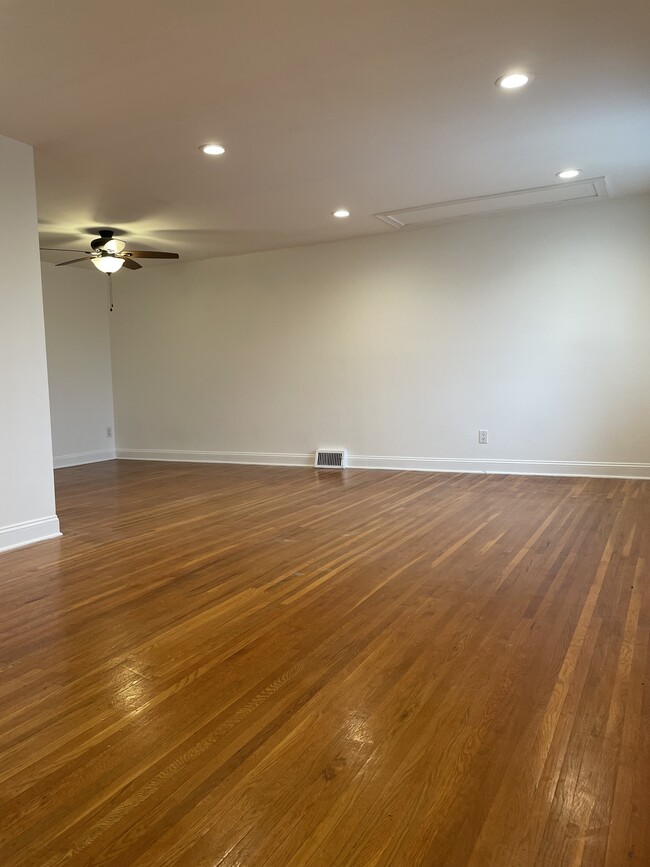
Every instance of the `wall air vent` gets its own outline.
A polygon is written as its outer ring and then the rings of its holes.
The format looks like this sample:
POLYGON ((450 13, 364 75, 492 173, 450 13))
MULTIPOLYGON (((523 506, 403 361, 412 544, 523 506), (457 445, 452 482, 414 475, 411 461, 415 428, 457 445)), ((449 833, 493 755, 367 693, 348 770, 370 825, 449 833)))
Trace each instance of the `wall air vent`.
POLYGON ((455 221, 500 212, 585 199, 593 199, 607 197, 607 189, 604 177, 600 177, 553 184, 546 186, 433 204, 375 214, 374 216, 396 229, 422 226, 455 221))
POLYGON ((316 453, 315 467, 325 469, 344 469, 347 465, 347 454, 346 450, 336 449, 319 449, 316 453))

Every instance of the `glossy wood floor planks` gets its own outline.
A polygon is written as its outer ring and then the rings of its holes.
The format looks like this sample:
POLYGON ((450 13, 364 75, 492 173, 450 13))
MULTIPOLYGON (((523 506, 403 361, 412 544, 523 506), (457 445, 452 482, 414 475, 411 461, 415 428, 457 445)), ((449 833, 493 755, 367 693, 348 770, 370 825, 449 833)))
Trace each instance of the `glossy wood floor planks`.
POLYGON ((5 867, 76 865, 268 867, 646 867, 650 864, 650 481, 457 475, 126 462, 111 462, 56 471, 62 538, 0 555, 0 863, 5 867))

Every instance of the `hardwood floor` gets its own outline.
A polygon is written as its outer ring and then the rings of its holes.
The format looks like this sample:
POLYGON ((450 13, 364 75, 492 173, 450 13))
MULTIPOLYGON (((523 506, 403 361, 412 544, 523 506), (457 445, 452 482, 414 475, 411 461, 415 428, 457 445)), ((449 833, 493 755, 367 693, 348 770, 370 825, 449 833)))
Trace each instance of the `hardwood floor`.
POLYGON ((650 482, 350 471, 340 474, 301 469, 149 463, 113 462, 57 471, 57 491, 64 538, 0 555, 0 863, 5 867, 72 865, 169 865, 237 867, 418 867, 613 867, 650 865, 650 592, 650 482))

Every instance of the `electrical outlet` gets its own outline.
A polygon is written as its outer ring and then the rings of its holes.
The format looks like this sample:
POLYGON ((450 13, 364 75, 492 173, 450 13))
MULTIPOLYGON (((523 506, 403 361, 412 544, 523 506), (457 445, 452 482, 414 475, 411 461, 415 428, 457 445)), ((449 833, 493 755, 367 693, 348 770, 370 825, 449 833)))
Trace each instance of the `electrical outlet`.
POLYGON ((107 426, 106 429, 106 434, 107 438, 112 438, 113 434, 113 431, 112 426, 107 426))
POLYGON ((487 444, 488 442, 488 431, 486 430, 479 430, 478 433, 478 440, 479 444, 487 444))

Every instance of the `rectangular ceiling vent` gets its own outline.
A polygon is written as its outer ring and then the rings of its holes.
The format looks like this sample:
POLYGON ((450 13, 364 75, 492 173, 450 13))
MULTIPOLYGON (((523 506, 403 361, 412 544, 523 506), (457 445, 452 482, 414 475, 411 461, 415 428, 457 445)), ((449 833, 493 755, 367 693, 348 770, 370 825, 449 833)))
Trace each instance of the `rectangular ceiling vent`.
POLYGON ((344 469, 347 465, 347 452, 343 449, 319 449, 316 453, 315 467, 326 469, 344 469))
POLYGON ((394 228, 416 227, 455 221, 500 212, 584 199, 591 199, 607 197, 607 189, 604 177, 593 178, 554 184, 546 186, 439 203, 375 214, 376 217, 394 228))

